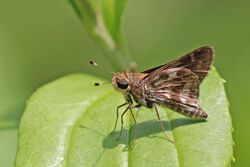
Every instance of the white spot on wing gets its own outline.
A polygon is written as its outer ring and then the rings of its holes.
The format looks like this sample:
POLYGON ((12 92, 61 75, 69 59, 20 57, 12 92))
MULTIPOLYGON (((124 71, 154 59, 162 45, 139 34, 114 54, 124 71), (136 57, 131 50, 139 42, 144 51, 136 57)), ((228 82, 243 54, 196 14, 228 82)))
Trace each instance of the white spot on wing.
POLYGON ((171 79, 176 78, 177 74, 177 72, 175 71, 169 74, 169 80, 173 80, 171 79))
POLYGON ((182 95, 179 96, 181 97, 179 97, 181 102, 185 104, 186 104, 187 101, 186 98, 182 97, 182 95))
POLYGON ((167 93, 162 94, 167 97, 165 98, 171 99, 171 96, 167 93))

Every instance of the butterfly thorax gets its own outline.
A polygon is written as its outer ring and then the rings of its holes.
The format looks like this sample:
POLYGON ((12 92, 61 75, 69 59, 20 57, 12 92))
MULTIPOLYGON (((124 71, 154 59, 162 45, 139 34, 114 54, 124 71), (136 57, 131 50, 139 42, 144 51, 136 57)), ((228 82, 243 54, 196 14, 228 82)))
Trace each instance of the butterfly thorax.
POLYGON ((128 102, 132 103, 132 99, 133 97, 134 101, 142 105, 145 105, 146 107, 146 103, 145 101, 143 87, 140 82, 146 75, 146 74, 141 73, 127 72, 123 72, 121 73, 117 73, 112 79, 112 84, 115 90, 121 93, 122 93, 126 100, 128 102))

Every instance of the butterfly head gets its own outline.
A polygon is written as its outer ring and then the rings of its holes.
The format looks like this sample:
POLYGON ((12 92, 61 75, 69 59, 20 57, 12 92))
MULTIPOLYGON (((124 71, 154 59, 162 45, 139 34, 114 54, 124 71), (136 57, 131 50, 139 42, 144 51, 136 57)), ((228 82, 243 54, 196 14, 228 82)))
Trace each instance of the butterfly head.
POLYGON ((129 81, 127 75, 124 73, 117 73, 117 75, 116 73, 112 79, 112 85, 115 90, 119 92, 125 93, 129 88, 129 81))

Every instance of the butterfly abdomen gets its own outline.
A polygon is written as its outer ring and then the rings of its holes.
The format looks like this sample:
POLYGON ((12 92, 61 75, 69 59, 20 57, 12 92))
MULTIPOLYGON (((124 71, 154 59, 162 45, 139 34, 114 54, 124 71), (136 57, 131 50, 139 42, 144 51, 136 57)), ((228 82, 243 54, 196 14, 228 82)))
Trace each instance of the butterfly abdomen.
POLYGON ((200 119, 206 119, 208 116, 209 115, 200 108, 196 108, 198 109, 187 110, 183 110, 179 112, 180 111, 176 111, 188 117, 200 119))
POLYGON ((168 108, 169 108, 183 115, 191 118, 202 119, 206 119, 208 116, 209 115, 200 108, 201 107, 196 107, 183 104, 179 103, 176 103, 176 104, 172 102, 172 103, 169 104, 169 103, 166 105, 166 103, 160 105, 166 106, 168 108))

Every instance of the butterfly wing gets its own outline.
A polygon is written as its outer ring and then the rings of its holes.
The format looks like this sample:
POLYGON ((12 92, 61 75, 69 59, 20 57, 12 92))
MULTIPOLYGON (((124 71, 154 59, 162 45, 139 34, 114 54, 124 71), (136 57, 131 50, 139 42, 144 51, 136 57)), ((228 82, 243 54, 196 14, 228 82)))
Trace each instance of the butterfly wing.
POLYGON ((165 106, 187 116, 192 116, 200 118, 206 118, 207 115, 200 107, 198 96, 199 96, 199 84, 200 82, 198 76, 189 69, 181 67, 182 68, 175 68, 165 69, 159 72, 152 75, 143 81, 145 91, 146 101, 148 101, 165 106))
POLYGON ((156 72, 157 73, 166 69, 175 68, 181 67, 189 69, 195 74, 198 76, 199 82, 200 84, 207 75, 211 67, 212 62, 213 64, 214 53, 213 48, 206 46, 205 46, 197 49, 192 52, 189 53, 184 56, 172 61, 171 62, 164 65, 159 66, 142 72, 142 73, 146 73, 149 75, 147 76, 148 78, 150 74, 151 75, 156 72))

